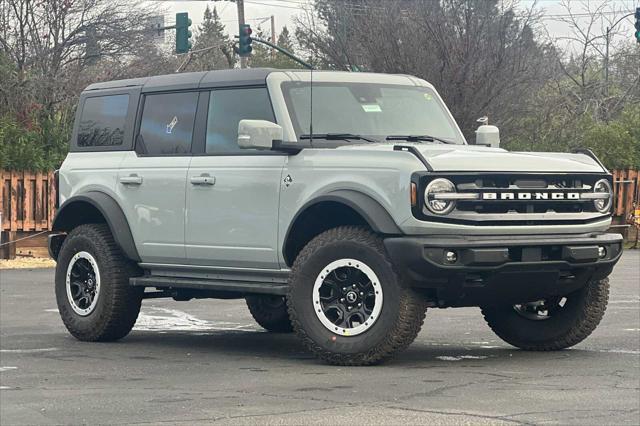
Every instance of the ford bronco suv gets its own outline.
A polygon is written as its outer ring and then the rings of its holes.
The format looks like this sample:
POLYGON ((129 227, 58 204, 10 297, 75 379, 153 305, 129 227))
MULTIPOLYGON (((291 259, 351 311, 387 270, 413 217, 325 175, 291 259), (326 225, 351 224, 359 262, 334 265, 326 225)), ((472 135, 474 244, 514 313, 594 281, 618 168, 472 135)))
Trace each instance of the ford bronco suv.
POLYGON ((596 328, 606 309, 609 287, 607 278, 622 252, 622 236, 609 233, 613 178, 592 153, 515 153, 500 148, 496 127, 480 125, 475 145, 469 145, 436 90, 426 81, 410 76, 360 73, 250 69, 178 74, 92 84, 81 94, 69 153, 58 172, 59 206, 49 241, 50 255, 57 260, 55 287, 60 316, 71 334, 82 341, 109 341, 125 337, 134 326, 143 299, 163 297, 184 301, 196 298, 245 298, 254 319, 268 331, 296 333, 310 351, 333 365, 366 365, 381 362, 409 345, 420 331, 427 308, 479 306, 490 328, 505 342, 526 350, 559 350, 579 343, 596 328))

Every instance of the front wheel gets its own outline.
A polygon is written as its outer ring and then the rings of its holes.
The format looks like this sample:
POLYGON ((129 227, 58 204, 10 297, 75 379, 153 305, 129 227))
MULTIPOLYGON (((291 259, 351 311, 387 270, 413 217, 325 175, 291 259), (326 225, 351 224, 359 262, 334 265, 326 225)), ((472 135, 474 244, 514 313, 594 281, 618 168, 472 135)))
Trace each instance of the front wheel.
POLYGON ((308 243, 295 260, 290 277, 288 299, 289 314, 294 329, 307 348, 317 356, 331 364, 342 365, 369 365, 379 363, 407 347, 416 337, 424 320, 426 309, 425 300, 407 287, 393 267, 380 238, 366 229, 348 226, 331 229, 321 234, 308 243))
POLYGON ((533 351, 545 351, 560 350, 576 345, 588 337, 595 329, 603 317, 607 306, 609 290, 609 282, 608 277, 600 280, 592 280, 579 290, 565 296, 551 297, 537 301, 510 306, 483 308, 482 312, 487 323, 497 336, 506 342, 521 349, 533 351))

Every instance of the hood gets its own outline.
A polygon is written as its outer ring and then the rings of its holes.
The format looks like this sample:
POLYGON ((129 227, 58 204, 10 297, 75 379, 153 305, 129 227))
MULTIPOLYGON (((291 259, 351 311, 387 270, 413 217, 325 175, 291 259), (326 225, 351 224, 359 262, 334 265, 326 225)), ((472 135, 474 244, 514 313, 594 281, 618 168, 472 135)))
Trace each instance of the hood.
POLYGON ((394 150, 394 146, 411 146, 416 148, 435 171, 466 171, 489 172, 534 172, 549 173, 554 172, 565 173, 569 172, 596 173, 606 172, 596 161, 587 155, 581 154, 546 152, 509 152, 500 148, 493 148, 471 145, 455 145, 404 143, 397 143, 393 144, 364 144, 343 146, 338 149, 394 150))

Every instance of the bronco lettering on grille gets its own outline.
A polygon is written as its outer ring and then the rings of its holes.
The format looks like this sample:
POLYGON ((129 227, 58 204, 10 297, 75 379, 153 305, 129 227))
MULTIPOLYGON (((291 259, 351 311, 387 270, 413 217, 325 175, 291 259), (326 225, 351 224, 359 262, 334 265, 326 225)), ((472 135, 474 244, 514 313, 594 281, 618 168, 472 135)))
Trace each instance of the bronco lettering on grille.
POLYGON ((574 192, 569 192, 565 193, 561 192, 502 192, 498 193, 494 192, 485 192, 480 195, 482 200, 580 200, 580 193, 574 192))

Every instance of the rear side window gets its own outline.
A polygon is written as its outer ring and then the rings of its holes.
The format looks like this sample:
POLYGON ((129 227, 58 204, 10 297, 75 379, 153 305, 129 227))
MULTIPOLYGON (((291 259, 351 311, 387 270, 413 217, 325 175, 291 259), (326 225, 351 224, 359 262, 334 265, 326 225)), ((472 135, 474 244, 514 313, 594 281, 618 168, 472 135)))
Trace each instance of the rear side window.
POLYGON ((275 122, 274 114, 266 88, 244 88, 242 89, 235 89, 215 90, 211 92, 208 114, 206 140, 206 153, 225 153, 243 151, 247 149, 240 149, 237 143, 239 120, 246 119, 264 120, 275 122))
POLYGON ((178 155, 190 153, 198 98, 198 92, 184 92, 180 93, 153 94, 145 96, 144 105, 136 147, 136 151, 143 154, 154 155, 178 155))
POLYGON ((122 145, 124 138, 124 129, 126 120, 129 101, 129 95, 125 94, 85 98, 84 104, 79 124, 77 142, 78 147, 101 147, 122 145))

